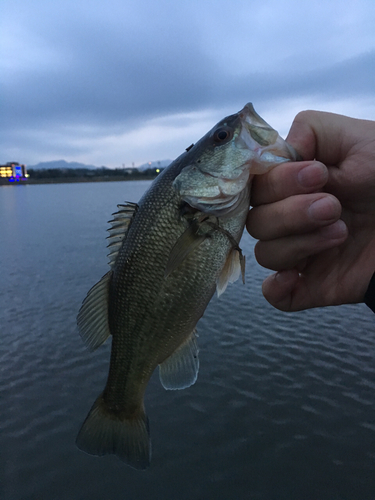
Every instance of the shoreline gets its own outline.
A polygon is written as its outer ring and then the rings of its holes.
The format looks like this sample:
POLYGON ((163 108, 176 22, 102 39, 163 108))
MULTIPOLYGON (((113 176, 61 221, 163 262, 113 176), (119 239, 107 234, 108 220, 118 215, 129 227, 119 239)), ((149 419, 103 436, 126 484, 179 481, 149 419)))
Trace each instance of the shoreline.
POLYGON ((49 184, 72 183, 79 183, 102 182, 116 182, 125 181, 148 180, 152 180, 156 178, 156 176, 128 176, 112 176, 104 177, 106 176, 80 177, 42 178, 38 179, 34 179, 30 178, 26 181, 14 182, 10 182, 6 180, 0 179, 0 186, 24 185, 39 184, 49 184))

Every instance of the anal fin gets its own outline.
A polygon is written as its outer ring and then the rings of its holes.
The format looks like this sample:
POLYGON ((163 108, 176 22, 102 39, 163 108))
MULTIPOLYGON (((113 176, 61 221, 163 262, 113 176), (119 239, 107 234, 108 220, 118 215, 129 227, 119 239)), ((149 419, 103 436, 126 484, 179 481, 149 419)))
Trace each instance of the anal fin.
POLYGON ((179 346, 175 352, 162 363, 159 366, 159 375, 161 383, 165 389, 173 390, 186 388, 194 384, 197 379, 199 369, 198 346, 196 339, 196 331, 194 330, 190 336, 179 346))

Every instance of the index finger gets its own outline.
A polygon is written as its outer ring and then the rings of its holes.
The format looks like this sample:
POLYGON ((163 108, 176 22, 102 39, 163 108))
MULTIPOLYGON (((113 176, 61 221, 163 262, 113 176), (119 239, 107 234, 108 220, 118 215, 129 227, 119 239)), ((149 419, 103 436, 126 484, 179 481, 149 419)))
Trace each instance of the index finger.
POLYGON ((251 205, 254 206, 276 202, 294 195, 312 193, 321 190, 328 180, 328 168, 323 164, 316 161, 302 161, 300 162, 289 162, 278 165, 266 174, 258 175, 254 176, 251 194, 251 205))

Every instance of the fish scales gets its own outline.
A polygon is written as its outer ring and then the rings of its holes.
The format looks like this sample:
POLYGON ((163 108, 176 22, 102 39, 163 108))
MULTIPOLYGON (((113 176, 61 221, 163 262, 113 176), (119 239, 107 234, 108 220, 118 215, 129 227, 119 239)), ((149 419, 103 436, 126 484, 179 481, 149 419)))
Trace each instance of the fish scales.
POLYGON ((137 205, 124 205, 115 216, 111 237, 115 250, 110 258, 112 269, 89 291, 78 316, 78 323, 82 337, 92 349, 98 347, 111 334, 112 342, 109 374, 105 388, 92 407, 77 437, 77 444, 83 451, 98 455, 114 453, 129 465, 142 469, 149 465, 151 452, 148 421, 144 407, 143 398, 148 381, 158 365, 162 385, 168 389, 181 389, 192 385, 197 377, 199 365, 195 328, 216 289, 219 294, 244 271, 244 259, 238 245, 243 231, 250 203, 251 176, 265 172, 281 161, 296 160, 296 154, 266 122, 256 114, 249 103, 241 111, 222 120, 195 145, 191 147, 160 174, 137 205))
POLYGON ((214 292, 216 284, 211 278, 220 271, 230 245, 229 241, 220 233, 211 236, 218 241, 216 245, 219 250, 213 259, 207 247, 214 245, 212 239, 203 243, 192 258, 187 258, 167 281, 163 276, 173 245, 186 228, 179 220, 180 200, 175 190, 166 191, 163 179, 160 175, 154 189, 140 202, 137 217, 132 224, 127 237, 133 243, 123 248, 119 255, 118 266, 114 272, 110 290, 109 315, 113 341, 112 353, 115 353, 107 385, 111 388, 111 393, 119 392, 120 398, 128 401, 127 382, 133 383, 132 373, 134 372, 138 384, 138 371, 142 370, 146 384, 153 370, 168 357, 194 329, 197 319, 191 316, 190 311, 195 310, 201 316, 214 292), (137 336, 127 337, 128 342, 124 344, 122 330, 130 332, 137 331, 137 336), (211 286, 207 287, 206 273, 210 275, 211 286), (149 352, 150 342, 153 346, 153 356, 149 352), (132 356, 133 350, 138 353, 137 357, 132 356), (114 373, 118 383, 113 383, 114 373), (133 234, 141 235, 137 238, 132 238, 133 234), (131 369, 136 362, 136 369, 131 369), (144 365, 139 366, 140 359, 144 365))

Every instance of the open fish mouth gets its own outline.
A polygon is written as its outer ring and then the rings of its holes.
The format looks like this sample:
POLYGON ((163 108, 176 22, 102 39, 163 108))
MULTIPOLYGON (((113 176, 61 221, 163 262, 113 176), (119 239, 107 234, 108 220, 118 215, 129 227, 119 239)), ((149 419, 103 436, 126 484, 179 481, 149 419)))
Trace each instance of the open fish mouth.
POLYGON ((297 161, 298 155, 294 148, 287 143, 267 122, 256 113, 252 103, 247 103, 239 113, 242 126, 241 139, 246 146, 248 148, 254 152, 254 156, 252 160, 251 169, 251 174, 260 174, 264 173, 277 164, 289 161, 297 161))

